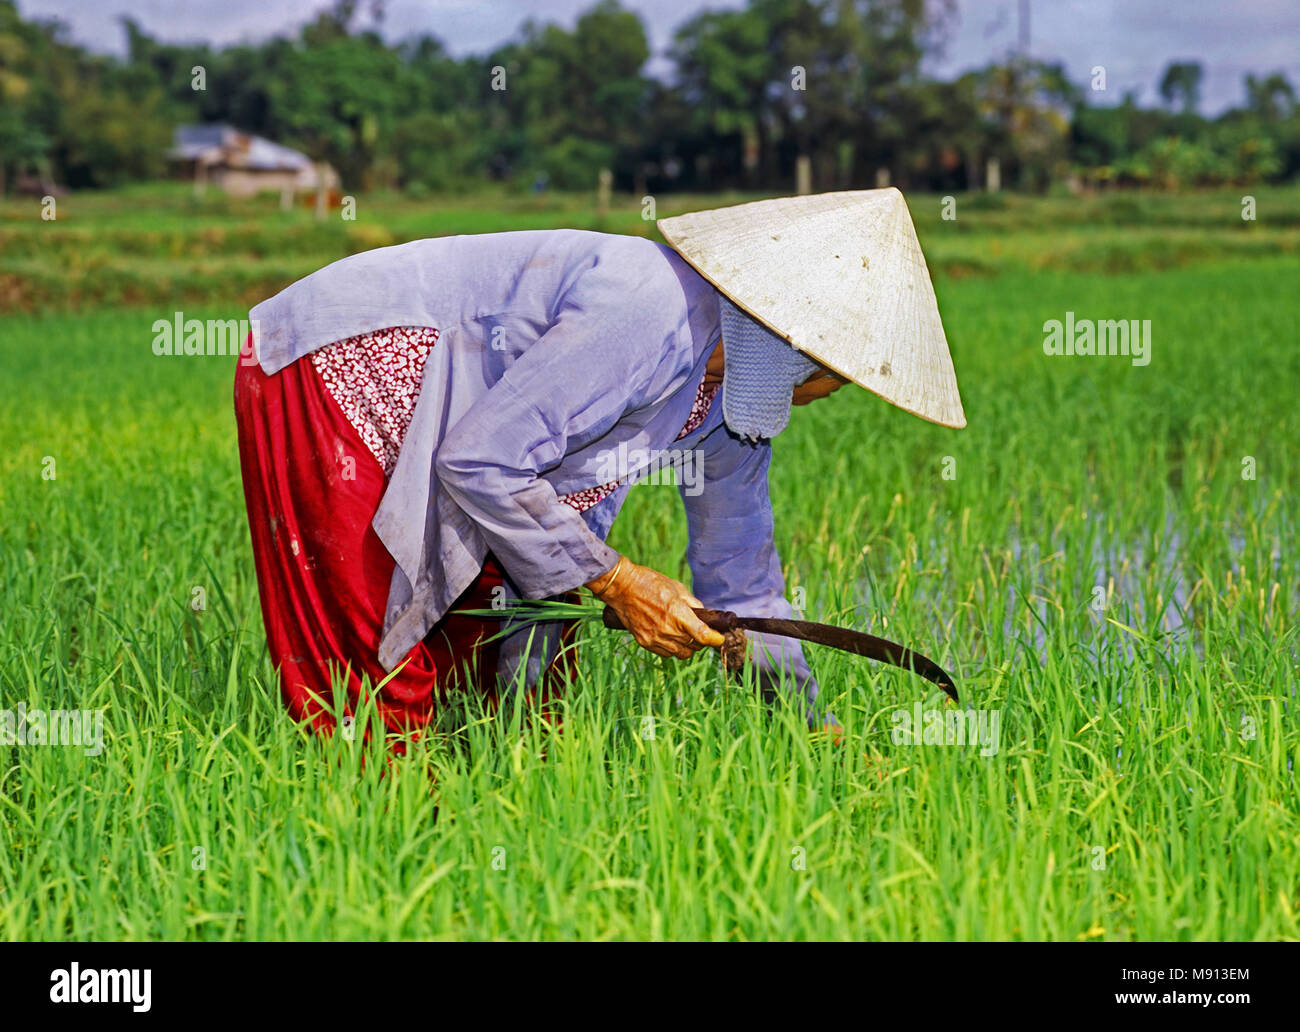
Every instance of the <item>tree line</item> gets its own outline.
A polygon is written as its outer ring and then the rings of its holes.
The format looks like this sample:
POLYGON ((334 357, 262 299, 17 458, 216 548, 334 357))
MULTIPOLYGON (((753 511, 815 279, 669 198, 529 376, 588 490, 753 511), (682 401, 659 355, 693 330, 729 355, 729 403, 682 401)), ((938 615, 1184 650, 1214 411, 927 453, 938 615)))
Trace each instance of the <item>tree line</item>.
POLYGON ((1041 191, 1058 182, 1167 188, 1290 179, 1300 168, 1300 111, 1293 87, 1281 73, 1245 77, 1246 103, 1211 119, 1198 113, 1201 65, 1172 61, 1158 84, 1162 105, 1142 108, 1132 94, 1106 105, 1104 67, 1084 83, 1071 82, 1061 66, 1012 53, 948 82, 923 75, 922 60, 942 44, 954 18, 953 0, 749 0, 744 9, 704 10, 676 28, 665 71, 648 72, 650 51, 641 17, 611 0, 599 0, 570 29, 531 20, 490 53, 455 58, 433 34, 387 44, 382 37, 383 0, 335 0, 293 36, 227 47, 162 43, 126 17, 127 53, 121 58, 88 52, 56 21, 22 18, 12 0, 0 0, 0 185, 9 190, 24 175, 75 188, 107 186, 164 175, 175 125, 218 121, 275 140, 335 165, 348 189, 401 188, 413 194, 469 189, 486 180, 589 190, 601 169, 611 169, 618 187, 631 190, 792 189, 802 162, 815 190, 894 184, 912 189, 957 190, 987 187, 991 175, 1005 186, 1041 191))

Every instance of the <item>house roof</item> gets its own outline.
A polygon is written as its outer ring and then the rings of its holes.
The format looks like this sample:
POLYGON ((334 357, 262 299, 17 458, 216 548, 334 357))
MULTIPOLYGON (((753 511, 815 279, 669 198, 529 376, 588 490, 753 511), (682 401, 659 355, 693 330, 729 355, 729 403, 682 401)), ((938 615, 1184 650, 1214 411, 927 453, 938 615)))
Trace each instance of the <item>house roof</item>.
POLYGON ((225 124, 178 126, 175 132, 174 145, 169 153, 173 157, 188 160, 207 159, 210 163, 219 161, 233 166, 255 170, 301 170, 311 168, 313 164, 310 158, 299 152, 256 135, 245 133, 226 125, 225 124))

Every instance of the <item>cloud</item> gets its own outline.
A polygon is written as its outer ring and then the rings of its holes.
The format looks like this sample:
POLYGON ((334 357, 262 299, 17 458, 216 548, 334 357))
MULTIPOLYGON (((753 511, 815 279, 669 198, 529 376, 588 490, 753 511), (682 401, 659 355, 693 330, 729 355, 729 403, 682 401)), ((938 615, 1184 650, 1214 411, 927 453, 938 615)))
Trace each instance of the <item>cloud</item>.
MULTIPOLYGON (((1072 0, 1048 3, 1040 2, 1030 4, 1030 55, 1041 59, 1061 61, 1073 82, 1086 83, 1095 64, 1107 68, 1107 94, 1089 95, 1092 102, 1118 103, 1126 90, 1136 90, 1140 100, 1152 104, 1161 74, 1170 60, 1200 60, 1204 67, 1202 113, 1215 114, 1243 100, 1242 79, 1246 73, 1282 69, 1300 85, 1300 70, 1294 42, 1300 35, 1300 6, 1292 0, 1255 0, 1227 5, 1218 0, 1072 0)), ((946 78, 987 64, 991 58, 1006 56, 1017 43, 1019 6, 1016 0, 959 0, 959 17, 944 58, 926 63, 932 73, 946 78)))

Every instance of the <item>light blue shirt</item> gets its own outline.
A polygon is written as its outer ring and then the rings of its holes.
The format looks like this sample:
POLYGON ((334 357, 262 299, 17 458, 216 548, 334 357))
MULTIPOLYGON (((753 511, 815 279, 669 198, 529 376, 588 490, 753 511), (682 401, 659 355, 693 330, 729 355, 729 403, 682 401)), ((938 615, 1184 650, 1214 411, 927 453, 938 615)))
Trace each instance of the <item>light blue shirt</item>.
MULTIPOLYGON (((425 361, 420 396, 373 526, 395 561, 378 659, 390 671, 437 623, 478 574, 490 549, 520 597, 545 598, 574 588, 608 571, 618 556, 604 541, 629 488, 625 485, 581 515, 556 497, 607 481, 610 454, 696 449, 705 473, 700 494, 679 488, 687 512, 693 591, 706 606, 759 616, 789 617, 767 486, 769 442, 745 443, 727 430, 716 402, 702 425, 679 442, 709 356, 720 336, 717 292, 670 248, 641 238, 567 229, 433 238, 356 254, 315 272, 251 309, 255 354, 268 375, 334 341, 392 326, 436 326, 440 337, 425 361)), ((758 670, 770 678, 783 669, 811 703, 818 691, 796 641, 751 634, 758 670)))

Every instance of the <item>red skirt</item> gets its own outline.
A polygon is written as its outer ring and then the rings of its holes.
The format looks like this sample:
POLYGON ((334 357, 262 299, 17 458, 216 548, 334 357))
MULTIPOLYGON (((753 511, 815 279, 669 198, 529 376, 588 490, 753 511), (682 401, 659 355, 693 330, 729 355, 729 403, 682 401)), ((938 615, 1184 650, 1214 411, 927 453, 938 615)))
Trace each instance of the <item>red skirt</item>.
MULTIPOLYGON (((492 608, 492 589, 502 583, 503 572, 490 554, 478 578, 390 677, 377 660, 394 560, 370 525, 388 484, 382 468, 326 387, 310 360, 301 360, 268 377, 256 362, 240 357, 234 391, 242 478, 268 647, 279 674, 284 702, 295 719, 309 721, 314 730, 332 730, 334 684, 346 689, 346 713, 354 712, 366 690, 375 694, 376 707, 388 729, 395 734, 417 732, 429 723, 450 691, 476 692, 491 708, 496 702, 496 643, 483 641, 501 628, 498 620, 467 615, 456 610, 492 608)), ((548 671, 541 687, 543 702, 553 699, 563 674, 572 672, 572 644, 548 671)))

